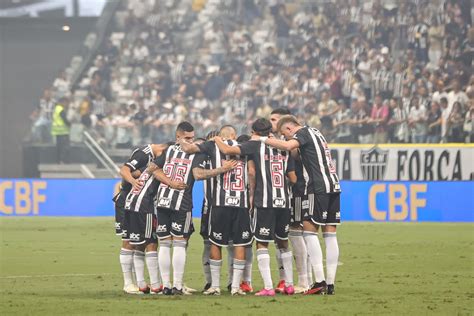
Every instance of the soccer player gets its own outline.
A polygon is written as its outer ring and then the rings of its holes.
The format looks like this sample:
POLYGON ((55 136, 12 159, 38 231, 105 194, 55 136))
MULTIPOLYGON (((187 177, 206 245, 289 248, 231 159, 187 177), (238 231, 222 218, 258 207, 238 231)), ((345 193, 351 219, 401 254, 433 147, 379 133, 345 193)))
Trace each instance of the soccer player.
POLYGON ((194 127, 188 122, 182 122, 176 128, 176 143, 169 148, 153 162, 158 166, 153 175, 161 182, 156 197, 157 217, 158 221, 157 234, 160 241, 160 247, 158 256, 164 295, 183 295, 183 277, 186 259, 187 241, 192 233, 192 191, 195 180, 203 180, 226 172, 234 168, 238 164, 234 161, 224 161, 221 167, 209 170, 205 169, 205 157, 201 154, 186 154, 179 144, 180 140, 191 144, 194 139, 194 127), (174 181, 186 183, 186 189, 177 189, 172 185, 174 181), (173 286, 171 289, 170 274, 171 266, 173 266, 173 286), (173 250, 172 260, 170 260, 172 246, 173 250))
MULTIPOLYGON (((254 202, 255 212, 254 216, 255 236, 257 243, 257 259, 260 272, 264 282, 264 289, 256 293, 257 296, 274 296, 275 292, 271 276, 268 243, 277 240, 281 254, 282 263, 285 273, 285 286, 284 293, 290 295, 294 293, 292 264, 292 253, 288 246, 288 236, 290 217, 290 205, 287 175, 292 183, 297 180, 294 170, 294 163, 289 152, 270 147, 258 141, 249 141, 238 146, 229 146, 217 137, 216 142, 221 152, 227 155, 241 155, 248 156, 255 163, 256 171, 256 184, 254 202)), ((268 137, 272 128, 270 121, 263 119, 257 119, 252 125, 252 130, 255 135, 268 137)))
POLYGON ((153 176, 153 172, 157 165, 151 164, 148 168, 143 171, 138 179, 140 189, 133 188, 128 194, 125 201, 125 210, 130 212, 130 226, 128 229, 129 243, 135 247, 134 260, 134 264, 136 271, 136 275, 137 285, 142 293, 158 294, 162 289, 159 279, 156 228, 156 216, 154 210, 154 199, 159 183, 153 176), (150 278, 150 287, 145 281, 143 262, 144 257, 150 278))
MULTIPOLYGON (((209 263, 210 255, 210 251, 209 230, 209 216, 210 210, 212 206, 213 196, 214 182, 214 178, 211 178, 204 180, 204 195, 201 216, 200 235, 202 236, 204 245, 203 249, 202 258, 202 262, 206 283, 203 290, 204 291, 208 290, 211 286, 212 278, 211 280, 210 261, 209 263)), ((214 137, 218 135, 218 131, 212 131, 206 136, 206 140, 209 140, 214 137)), ((210 159, 206 159, 206 169, 211 169, 211 163, 210 159)))
MULTIPOLYGON (((222 262, 222 247, 228 247, 231 240, 233 244, 232 259, 232 266, 231 295, 245 295, 240 286, 245 267, 245 246, 250 245, 253 239, 251 233, 249 209, 249 200, 252 194, 247 192, 249 173, 255 173, 254 169, 248 170, 247 157, 222 155, 214 141, 209 141, 202 144, 194 146, 183 143, 182 148, 188 152, 200 152, 205 154, 211 159, 211 167, 219 168, 224 160, 234 160, 238 162, 234 169, 216 177, 214 183, 214 197, 209 222, 209 240, 211 241, 210 264, 212 283, 211 287, 203 293, 207 295, 220 295, 220 277, 222 262)), ((231 146, 237 146, 236 137, 236 131, 234 127, 227 125, 220 129, 219 135, 225 139, 227 144, 231 146)))
MULTIPOLYGON (((281 253, 278 247, 278 243, 276 241, 274 244, 276 249, 275 256, 279 270, 279 281, 275 289, 275 292, 280 293, 284 293, 285 279, 284 281, 285 274, 284 269, 281 258, 281 253)), ((275 137, 280 137, 277 129, 277 125, 281 116, 292 114, 288 108, 281 107, 283 108, 278 108, 273 110, 270 115, 270 121, 272 125, 272 132, 275 137)), ((289 236, 290 240, 292 239, 291 232, 291 228, 289 236)))
POLYGON ((316 280, 307 294, 335 294, 334 283, 337 269, 339 250, 336 234, 336 226, 340 224, 340 184, 327 142, 319 130, 309 127, 303 127, 294 116, 283 116, 278 123, 278 130, 287 140, 281 140, 264 137, 260 137, 261 141, 276 148, 289 151, 299 149, 303 165, 308 177, 307 183, 309 210, 304 214, 303 229, 303 234, 316 280), (318 230, 321 225, 326 246, 326 254, 327 284, 324 275, 322 253, 318 237, 318 230))
POLYGON ((120 173, 122 180, 120 191, 114 198, 115 206, 115 224, 116 234, 122 236, 122 247, 120 253, 120 262, 122 269, 124 280, 124 292, 131 294, 142 294, 143 292, 134 284, 133 277, 133 273, 134 261, 136 264, 135 273, 139 275, 144 274, 144 256, 140 256, 142 252, 138 249, 136 258, 134 252, 135 247, 130 242, 129 228, 131 224, 130 212, 125 210, 125 205, 126 197, 132 189, 137 191, 141 189, 140 183, 137 179, 143 170, 147 167, 148 163, 168 147, 162 144, 149 144, 134 150, 126 163, 120 169, 120 173))

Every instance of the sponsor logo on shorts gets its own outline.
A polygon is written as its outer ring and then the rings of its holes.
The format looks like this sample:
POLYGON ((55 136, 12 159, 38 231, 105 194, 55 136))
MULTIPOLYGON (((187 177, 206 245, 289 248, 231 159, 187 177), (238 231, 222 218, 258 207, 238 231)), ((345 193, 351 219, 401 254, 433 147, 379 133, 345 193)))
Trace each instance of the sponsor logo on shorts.
POLYGON ((240 198, 238 197, 226 197, 225 202, 226 205, 238 206, 240 203, 240 198))
POLYGON ((340 212, 336 212, 335 217, 336 219, 340 219, 340 212))
POLYGON ((284 230, 286 231, 284 232, 289 232, 289 224, 286 225, 284 230))
POLYGON ((167 226, 166 224, 164 225, 158 225, 157 227, 157 231, 158 233, 162 233, 167 231, 167 226))
POLYGON ((270 234, 270 229, 268 228, 262 227, 261 229, 260 227, 259 234, 262 236, 269 236, 270 234))
POLYGON ((130 236, 130 240, 133 241, 139 241, 140 239, 140 234, 136 233, 131 233, 130 236))
POLYGON ((219 233, 213 232, 213 237, 217 240, 222 240, 222 233, 219 233))
POLYGON ((285 204, 285 199, 281 198, 276 198, 274 199, 273 200, 273 206, 276 207, 284 207, 286 203, 285 204))
POLYGON ((302 203, 302 209, 309 209, 309 200, 303 200, 302 203))
POLYGON ((250 233, 248 231, 244 231, 243 233, 242 231, 242 239, 248 239, 250 237, 250 233))
POLYGON ((170 207, 171 201, 169 198, 160 198, 158 202, 158 206, 163 207, 170 207))
POLYGON ((327 211, 323 211, 325 212, 322 212, 322 217, 323 219, 327 219, 327 211))
POLYGON ((180 231, 182 230, 182 226, 184 225, 181 225, 175 222, 172 222, 172 229, 176 231, 180 231))
POLYGON ((121 228, 121 223, 119 222, 115 222, 115 229, 120 230, 121 228))

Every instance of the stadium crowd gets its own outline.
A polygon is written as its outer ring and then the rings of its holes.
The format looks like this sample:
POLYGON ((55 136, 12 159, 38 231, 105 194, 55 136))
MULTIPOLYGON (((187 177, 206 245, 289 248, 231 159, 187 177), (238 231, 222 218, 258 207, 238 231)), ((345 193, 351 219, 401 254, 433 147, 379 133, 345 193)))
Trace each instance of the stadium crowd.
POLYGON ((408 143, 473 142, 474 78, 472 74, 472 60, 474 52, 474 30, 471 18, 471 6, 469 0, 429 1, 425 0, 381 1, 336 0, 324 3, 245 0, 144 1, 128 0, 116 14, 114 32, 104 42, 93 63, 78 86, 72 88, 70 80, 64 71, 45 92, 32 116, 32 140, 40 142, 50 142, 50 128, 54 105, 59 102, 67 107, 67 119, 71 125, 71 140, 78 139, 81 131, 85 129, 92 131, 109 147, 125 148, 149 142, 162 143, 172 139, 176 123, 185 120, 191 121, 200 135, 226 124, 233 124, 246 133, 251 122, 257 117, 268 117, 272 109, 286 106, 302 122, 320 129, 330 142, 351 143, 408 143), (87 92, 78 96, 80 90, 87 92))

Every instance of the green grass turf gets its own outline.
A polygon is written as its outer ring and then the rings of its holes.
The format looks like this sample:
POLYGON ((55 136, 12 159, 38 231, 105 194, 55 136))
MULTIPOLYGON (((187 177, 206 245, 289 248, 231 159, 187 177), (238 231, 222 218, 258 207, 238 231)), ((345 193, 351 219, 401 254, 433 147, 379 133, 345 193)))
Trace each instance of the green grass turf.
MULTIPOLYGON (((0 315, 42 314, 47 315, 66 314, 108 314, 199 315, 206 314, 235 315, 307 315, 327 313, 342 314, 466 314, 473 314, 473 248, 474 237, 472 224, 396 223, 345 223, 338 232, 341 254, 336 286, 337 296, 300 296, 265 298, 252 296, 242 297, 231 297, 225 290, 222 297, 206 297, 201 294, 183 297, 143 296, 128 296, 122 293, 122 281, 118 257, 120 241, 114 234, 112 218, 4 218, 0 220, 0 315)), ((199 289, 204 285, 200 260, 202 244, 200 236, 196 233, 191 239, 185 277, 186 285, 199 289)), ((254 288, 260 288, 262 284, 257 268, 254 263, 254 288)), ((278 279, 274 270, 274 282, 278 279)))

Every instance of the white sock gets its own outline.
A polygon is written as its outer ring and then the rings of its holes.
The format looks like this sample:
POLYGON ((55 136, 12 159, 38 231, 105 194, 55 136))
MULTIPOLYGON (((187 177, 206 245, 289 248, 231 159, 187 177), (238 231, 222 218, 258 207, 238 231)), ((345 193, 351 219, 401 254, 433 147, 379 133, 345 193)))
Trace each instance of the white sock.
POLYGON ((291 250, 287 248, 280 248, 282 264, 284 268, 285 275, 284 278, 285 282, 285 286, 288 286, 293 285, 293 267, 292 265, 293 255, 291 250))
POLYGON ((251 284, 252 276, 253 256, 253 250, 251 246, 249 246, 245 248, 245 252, 246 260, 244 273, 243 278, 244 281, 250 284, 251 284))
POLYGON ((158 255, 159 268, 163 285, 163 287, 167 288, 171 288, 170 276, 171 266, 171 240, 163 240, 165 241, 160 241, 160 245, 158 255))
POLYGON ((185 267, 186 259, 186 250, 187 240, 173 240, 173 255, 172 259, 173 271, 173 286, 179 290, 181 290, 183 286, 183 279, 185 267))
POLYGON ((121 248, 119 259, 121 265, 124 281, 124 287, 129 286, 127 285, 133 284, 133 276, 132 272, 133 262, 133 255, 134 251, 123 248, 121 248))
POLYGON ((313 284, 314 280, 313 279, 313 273, 312 269, 311 262, 309 255, 307 255, 307 260, 306 258, 307 266, 307 272, 308 284, 309 286, 313 284))
POLYGON ((327 284, 334 284, 335 280, 338 262, 339 252, 338 242, 337 239, 336 232, 328 232, 323 234, 324 239, 326 247, 326 262, 327 280, 327 284))
POLYGON ((227 248, 228 254, 228 277, 227 285, 229 285, 232 283, 233 277, 233 268, 234 250, 233 243, 231 242, 229 242, 229 244, 227 248))
POLYGON ((323 257, 321 247, 319 242, 318 233, 313 232, 309 231, 304 231, 303 234, 307 247, 308 254, 310 258, 310 262, 314 272, 316 282, 321 282, 325 280, 323 266, 323 257))
POLYGON ((135 273, 138 287, 141 288, 145 288, 147 285, 145 279, 145 256, 144 252, 137 250, 134 251, 133 261, 135 269, 135 273))
POLYGON ((262 248, 256 250, 257 256, 257 260, 260 273, 264 282, 264 288, 267 289, 271 289, 273 288, 273 284, 271 275, 270 264, 270 257, 268 249, 262 248))
POLYGON ((211 286, 213 288, 220 288, 220 277, 222 264, 222 260, 215 260, 211 259, 209 260, 210 264, 210 270, 212 279, 211 286))
POLYGON ((284 280, 285 276, 285 273, 281 258, 281 253, 279 248, 278 247, 276 241, 275 243, 275 249, 276 247, 275 255, 277 263, 277 264, 279 271, 279 280, 284 280))
POLYGON ((245 268, 245 260, 233 259, 233 272, 232 289, 238 289, 240 288, 240 284, 242 279, 245 268))
POLYGON ((158 255, 157 251, 149 251, 145 253, 145 258, 148 271, 150 279, 150 284, 151 288, 156 289, 160 287, 159 273, 158 260, 158 255))
POLYGON ((303 232, 300 230, 289 230, 289 239, 291 243, 295 260, 296 269, 298 274, 298 286, 305 288, 309 287, 308 278, 307 258, 308 256, 305 242, 303 236, 303 232))
POLYGON ((208 284, 212 282, 210 268, 209 260, 210 254, 210 241, 206 239, 204 241, 204 246, 202 256, 202 262, 204 274, 205 276, 206 284, 208 284))

